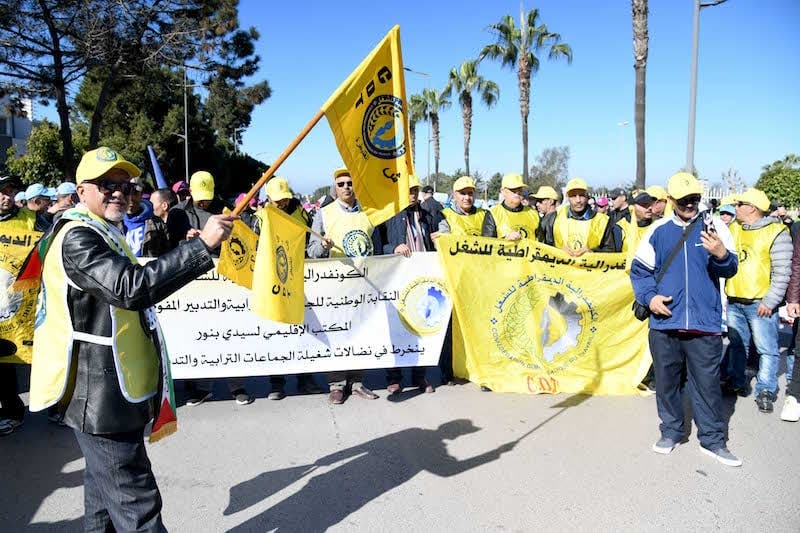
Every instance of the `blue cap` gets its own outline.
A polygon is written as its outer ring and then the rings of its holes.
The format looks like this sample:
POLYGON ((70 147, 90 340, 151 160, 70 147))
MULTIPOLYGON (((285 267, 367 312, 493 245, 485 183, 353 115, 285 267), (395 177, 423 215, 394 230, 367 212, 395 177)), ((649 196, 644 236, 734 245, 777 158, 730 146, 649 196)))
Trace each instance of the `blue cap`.
POLYGON ((52 187, 46 189, 46 196, 47 196, 54 200, 57 199, 57 189, 52 187))
POLYGON ((57 187, 56 191, 58 196, 74 194, 77 192, 75 184, 71 182, 63 182, 57 187))
POLYGON ((25 201, 31 200, 37 197, 48 197, 49 193, 48 189, 39 183, 34 183, 27 188, 25 192, 25 201))
POLYGON ((25 199, 25 193, 24 191, 20 191, 15 195, 14 200, 15 202, 24 201, 25 199))
POLYGON ((730 204, 728 204, 721 207, 720 208, 720 213, 726 213, 731 215, 735 217, 735 215, 736 215, 734 206, 730 204))

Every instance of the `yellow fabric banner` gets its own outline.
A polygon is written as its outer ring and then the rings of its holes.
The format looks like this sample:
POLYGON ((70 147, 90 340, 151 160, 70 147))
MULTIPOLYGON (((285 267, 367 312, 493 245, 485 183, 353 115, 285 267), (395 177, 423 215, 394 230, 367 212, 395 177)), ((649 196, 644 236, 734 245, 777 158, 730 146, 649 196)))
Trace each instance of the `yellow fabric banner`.
POLYGON ((32 355, 33 333, 38 287, 27 288, 19 291, 12 291, 10 288, 19 272, 26 257, 42 235, 40 232, 19 230, 0 232, 0 363, 21 363, 30 364, 32 355))
POLYGON ((304 289, 305 228, 298 225, 296 220, 273 206, 265 206, 264 213, 253 277, 253 300, 251 308, 255 314, 262 318, 278 322, 294 324, 303 324, 305 306, 304 289))
POLYGON ((588 254, 574 259, 562 251, 531 240, 513 242, 496 239, 445 235, 437 240, 438 251, 454 302, 453 363, 455 375, 500 392, 537 393, 634 394, 651 363, 648 346, 647 323, 636 320, 631 310, 633 292, 625 267, 625 254, 588 254))
MULTIPOLYGON (((248 288, 252 288, 253 275, 256 258, 256 252, 259 236, 240 220, 235 220, 233 226, 230 237, 221 244, 218 267, 219 273, 239 285, 248 288)), ((229 214, 231 210, 225 209, 224 213, 229 214)))
POLYGON ((408 104, 406 98, 399 28, 395 25, 380 43, 339 87, 322 107, 334 135, 338 149, 346 166, 351 174, 356 195, 363 209, 375 227, 408 206, 409 176, 413 171, 408 122, 408 104))

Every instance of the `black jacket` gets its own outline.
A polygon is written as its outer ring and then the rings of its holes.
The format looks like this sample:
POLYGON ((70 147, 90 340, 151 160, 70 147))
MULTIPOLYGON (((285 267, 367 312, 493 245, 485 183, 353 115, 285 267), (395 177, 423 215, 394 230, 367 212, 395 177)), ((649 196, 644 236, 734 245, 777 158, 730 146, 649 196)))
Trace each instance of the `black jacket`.
MULTIPOLYGON (((407 223, 409 211, 413 212, 413 208, 407 208, 388 220, 378 228, 382 245, 382 252, 384 255, 393 254, 396 247, 402 244, 407 244, 407 223)), ((431 251, 435 250, 430 235, 432 231, 436 231, 430 216, 427 212, 418 207, 420 214, 420 224, 423 234, 423 241, 426 251, 431 251)))

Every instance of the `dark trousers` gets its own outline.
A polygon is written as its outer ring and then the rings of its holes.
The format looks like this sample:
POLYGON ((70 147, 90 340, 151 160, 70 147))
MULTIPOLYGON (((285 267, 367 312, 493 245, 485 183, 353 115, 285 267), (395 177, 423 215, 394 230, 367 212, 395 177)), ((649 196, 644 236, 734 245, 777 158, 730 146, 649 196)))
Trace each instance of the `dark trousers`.
POLYGON ((798 357, 797 351, 798 341, 800 341, 800 332, 798 332, 798 324, 800 324, 800 319, 796 319, 793 326, 794 338, 793 348, 795 355, 795 361, 792 373, 790 386, 787 389, 786 394, 793 396, 800 401, 800 357, 798 357))
POLYGON ((688 334, 671 331, 649 330, 649 343, 654 362, 656 382, 656 399, 661 435, 679 443, 685 435, 683 403, 681 398, 682 382, 681 374, 685 364, 687 373, 686 390, 691 402, 693 417, 698 429, 698 439, 703 447, 714 450, 725 446, 725 424, 722 413, 722 399, 719 381, 722 350, 722 337, 688 334))
POLYGON ((103 435, 92 435, 75 430, 76 439, 85 458, 84 487, 85 510, 84 527, 86 532, 132 531, 143 532, 161 532, 166 531, 161 518, 162 501, 143 442, 143 430, 134 432, 103 435))
POLYGON ((18 385, 16 364, 0 363, 0 418, 8 418, 21 421, 24 417, 25 407, 23 402, 18 395, 18 385))
MULTIPOLYGON (((411 367, 411 381, 412 385, 417 386, 426 380, 426 367, 411 367)), ((402 383, 402 368, 397 367, 388 369, 387 368, 386 375, 387 384, 389 385, 402 383)))
POLYGON ((448 325, 443 342, 442 349, 438 365, 441 373, 442 382, 452 381, 454 378, 454 374, 452 361, 453 329, 453 320, 452 317, 448 325))
MULTIPOLYGON (((196 396, 199 391, 206 393, 210 392, 212 387, 211 379, 205 379, 199 380, 193 379, 184 380, 184 389, 187 397, 196 396)), ((233 393, 244 388, 245 381, 244 378, 236 377, 226 379, 230 392, 233 393)))

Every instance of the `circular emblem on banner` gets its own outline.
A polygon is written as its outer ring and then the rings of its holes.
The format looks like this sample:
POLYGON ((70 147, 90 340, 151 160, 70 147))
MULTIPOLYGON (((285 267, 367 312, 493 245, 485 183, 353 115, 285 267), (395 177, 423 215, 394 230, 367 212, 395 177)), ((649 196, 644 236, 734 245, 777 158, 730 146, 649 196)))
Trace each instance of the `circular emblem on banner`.
POLYGON ((342 247, 345 253, 349 257, 362 257, 372 255, 373 251, 373 246, 371 238, 362 230, 357 229, 355 230, 351 230, 346 233, 342 241, 342 247))
POLYGON ((402 292, 398 301, 398 312, 402 323, 409 331, 417 335, 431 335, 446 327, 449 317, 451 302, 444 285, 438 278, 418 278, 410 282, 402 292))
POLYGON ((15 280, 14 276, 4 268, 0 268, 0 322, 3 322, 11 318, 16 314, 20 307, 22 302, 23 296, 23 292, 12 292, 8 290, 15 280))
POLYGON ((406 153, 405 125, 403 114, 403 103, 401 99, 391 95, 379 95, 370 102, 364 115, 362 126, 362 137, 368 152, 381 159, 394 159, 406 153))
POLYGON ((238 237, 232 237, 225 242, 232 257, 232 262, 235 268, 239 270, 243 268, 247 262, 248 257, 244 243, 238 237))
POLYGON ((288 278, 289 270, 289 266, 288 257, 285 250, 283 246, 278 246, 276 250, 276 272, 278 277, 281 282, 285 284, 288 278))

